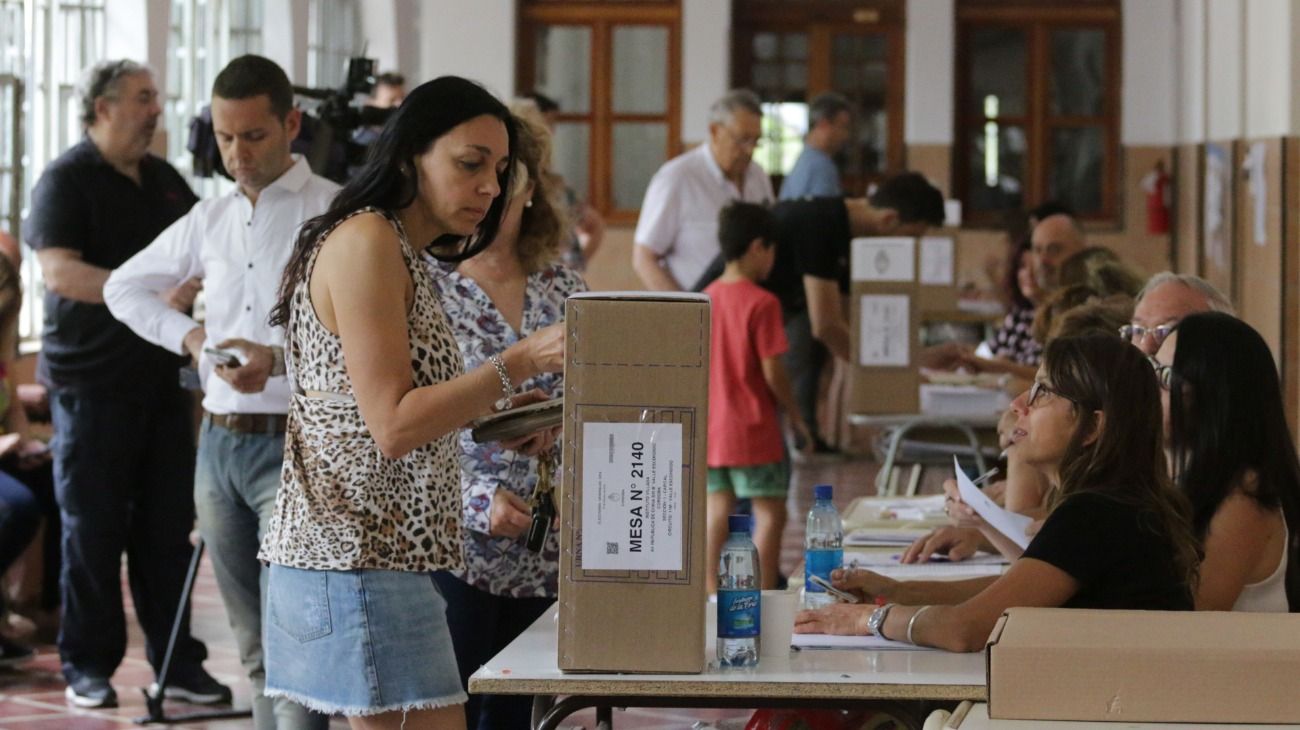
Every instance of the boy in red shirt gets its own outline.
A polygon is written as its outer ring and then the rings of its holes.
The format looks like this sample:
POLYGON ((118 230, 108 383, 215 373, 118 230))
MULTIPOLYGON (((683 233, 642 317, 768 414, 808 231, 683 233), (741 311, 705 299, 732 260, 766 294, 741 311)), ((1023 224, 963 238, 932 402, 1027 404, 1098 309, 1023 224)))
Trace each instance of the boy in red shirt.
POLYGON ((788 349, 779 300, 757 284, 769 275, 775 261, 775 221, 767 207, 736 201, 720 211, 718 239, 727 264, 722 276, 703 290, 712 300, 712 326, 708 437, 708 566, 706 581, 709 593, 716 592, 716 569, 737 497, 751 499, 756 524, 754 534, 759 554, 762 589, 773 589, 778 584, 780 539, 787 518, 785 504, 790 474, 777 407, 785 414, 804 449, 813 442, 794 402, 791 386, 780 356, 788 349))

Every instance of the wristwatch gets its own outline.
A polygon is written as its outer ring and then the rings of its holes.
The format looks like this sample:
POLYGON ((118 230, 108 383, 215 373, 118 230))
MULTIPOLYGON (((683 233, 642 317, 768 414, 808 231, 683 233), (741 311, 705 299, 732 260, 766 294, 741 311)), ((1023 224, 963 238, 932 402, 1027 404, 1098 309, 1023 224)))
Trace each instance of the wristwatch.
POLYGON ((887 604, 877 607, 870 616, 867 623, 869 631, 873 634, 882 638, 885 638, 882 633, 882 628, 887 616, 890 611, 896 604, 892 603, 887 604))

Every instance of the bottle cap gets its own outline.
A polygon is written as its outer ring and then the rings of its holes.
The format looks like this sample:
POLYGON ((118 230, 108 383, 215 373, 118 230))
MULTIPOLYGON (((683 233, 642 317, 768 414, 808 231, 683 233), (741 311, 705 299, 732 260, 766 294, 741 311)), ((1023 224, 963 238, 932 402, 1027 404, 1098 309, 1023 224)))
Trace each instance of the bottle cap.
POLYGON ((833 493, 833 489, 832 485, 823 484, 814 486, 814 496, 816 500, 828 500, 832 499, 833 493))
POLYGON ((728 528, 730 533, 743 533, 748 534, 751 530, 751 515, 737 514, 735 515, 730 515, 728 519, 728 528))

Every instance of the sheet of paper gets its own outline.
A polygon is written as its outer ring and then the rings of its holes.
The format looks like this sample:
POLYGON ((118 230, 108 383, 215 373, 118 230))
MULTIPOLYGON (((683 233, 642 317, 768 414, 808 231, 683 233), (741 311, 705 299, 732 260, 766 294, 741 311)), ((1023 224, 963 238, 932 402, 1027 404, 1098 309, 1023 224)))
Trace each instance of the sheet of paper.
POLYGON ((905 366, 909 365, 910 331, 910 298, 906 295, 862 295, 860 302, 860 364, 866 366, 905 366))
POLYGON ((581 561, 583 569, 682 571, 683 492, 681 471, 683 460, 682 425, 675 423, 588 423, 583 424, 581 561))
POLYGON ((1027 547, 1031 538, 1024 533, 1032 521, 1030 517, 1011 512, 999 506, 973 484, 962 469, 954 455, 954 467, 961 499, 970 506, 992 527, 1005 535, 1022 548, 1027 547))
POLYGON ((801 649, 842 649, 877 650, 933 651, 933 648, 917 646, 904 642, 888 640, 874 635, 860 636, 842 636, 822 634, 793 634, 792 639, 792 646, 801 649))
POLYGON ((916 247, 914 239, 906 237, 871 237, 867 238, 856 238, 851 241, 851 277, 853 281, 896 282, 912 282, 915 278, 914 252, 916 247))
POLYGON ((929 534, 930 530, 926 529, 902 529, 876 528, 864 528, 849 532, 844 539, 844 544, 848 546, 895 545, 909 545, 916 540, 929 534))
MULTIPOLYGON (((845 555, 844 563, 845 567, 857 567, 870 569, 883 568, 906 567, 900 562, 901 552, 878 551, 874 552, 845 555)), ((934 560, 933 558, 930 562, 916 565, 935 566, 1002 566, 1008 563, 1004 556, 980 552, 966 560, 953 562, 945 559, 934 560)))
POLYGON ((920 242, 920 283, 931 285, 952 285, 954 281, 954 246, 953 239, 949 237, 923 237, 920 242))
POLYGON ((1263 141, 1251 144, 1242 166, 1244 172, 1248 173, 1249 191, 1252 199, 1253 239, 1257 246, 1267 246, 1267 209, 1268 187, 1266 171, 1266 148, 1263 141))

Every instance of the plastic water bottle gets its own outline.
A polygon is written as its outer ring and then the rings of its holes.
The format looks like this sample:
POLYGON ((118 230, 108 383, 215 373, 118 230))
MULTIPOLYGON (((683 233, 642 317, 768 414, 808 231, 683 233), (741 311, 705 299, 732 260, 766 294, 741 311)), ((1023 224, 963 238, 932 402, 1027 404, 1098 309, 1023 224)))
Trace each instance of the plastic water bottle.
POLYGON ((759 656, 761 592, 758 550, 750 539, 750 517, 746 515, 731 515, 728 520, 730 535, 722 547, 718 569, 717 622, 717 656, 719 667, 751 667, 757 665, 759 656))
POLYGON ((832 570, 841 567, 843 559, 843 526, 839 515, 832 502, 833 489, 831 485, 817 485, 814 489, 815 501, 807 516, 805 540, 805 568, 803 602, 804 608, 816 608, 833 603, 835 599, 825 592, 823 588, 812 583, 811 578, 815 574, 830 583, 832 570))

